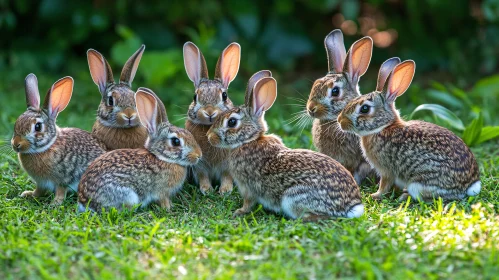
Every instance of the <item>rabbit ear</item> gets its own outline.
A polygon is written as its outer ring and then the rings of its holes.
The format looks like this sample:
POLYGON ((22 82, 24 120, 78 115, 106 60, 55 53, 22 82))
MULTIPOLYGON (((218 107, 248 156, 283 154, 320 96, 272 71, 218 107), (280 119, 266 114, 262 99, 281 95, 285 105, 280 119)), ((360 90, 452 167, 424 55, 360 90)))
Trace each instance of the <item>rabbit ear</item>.
POLYGON ((277 84, 275 79, 271 77, 267 77, 261 79, 257 81, 254 87, 253 92, 252 112, 254 116, 259 117, 266 111, 271 108, 276 99, 277 93, 277 84))
POLYGON ((376 89, 376 91, 382 91, 383 89, 388 76, 389 76, 395 66, 401 62, 400 58, 396 57, 394 57, 385 61, 381 66, 379 71, 376 89))
POLYGON ((105 58, 97 51, 93 49, 89 49, 87 52, 87 58, 90 71, 92 78, 94 82, 98 87, 102 95, 106 94, 106 89, 109 84, 113 84, 114 80, 111 68, 109 64, 105 58))
POLYGON ((253 95, 252 92, 255 85, 257 81, 263 78, 267 77, 271 77, 272 75, 271 71, 267 70, 262 70, 258 72, 252 75, 253 76, 249 79, 248 83, 245 96, 245 105, 247 106, 251 106, 252 104, 252 99, 253 95))
POLYGON ((67 106, 70 100, 72 95, 74 82, 72 77, 68 76, 63 78, 62 78, 55 82, 50 89, 47 94, 44 101, 44 109, 46 109, 50 118, 55 119, 59 112, 63 111, 67 106))
POLYGON ((351 47, 347 55, 343 72, 349 73, 349 79, 352 84, 357 84, 360 78, 367 70, 371 59, 373 47, 373 40, 369 37, 364 37, 355 42, 351 47))
POLYGON ((187 74, 189 78, 194 84, 197 88, 202 78, 208 79, 208 72, 205 59, 201 52, 196 45, 191 42, 186 42, 183 48, 184 64, 187 74))
POLYGON ((40 105, 40 96, 38 88, 38 82, 36 76, 32 73, 26 77, 25 81, 26 103, 28 108, 33 107, 31 108, 38 109, 39 109, 40 105))
POLYGON ((341 73, 343 69, 343 65, 346 57, 346 52, 344 44, 343 34, 342 34, 341 30, 337 29, 331 32, 325 37, 324 44, 326 49, 328 61, 328 69, 329 73, 338 74, 336 73, 341 73))
POLYGON ((393 103, 397 97, 403 94, 407 90, 411 83, 415 72, 415 62, 412 60, 406 60, 396 66, 393 70, 391 74, 388 78, 384 90, 385 96, 388 103, 393 103))
POLYGON ((155 95, 141 89, 139 89, 135 94, 135 98, 137 109, 138 114, 141 122, 148 130, 149 134, 153 134, 157 131, 158 119, 157 117, 158 113, 157 99, 156 99, 155 95))
POLYGON ((161 123, 167 123, 169 122, 168 119, 165 106, 158 96, 151 90, 147 88, 141 87, 137 90, 139 91, 143 91, 148 93, 152 95, 156 98, 157 102, 157 119, 156 121, 158 125, 161 123))
POLYGON ((241 52, 241 48, 239 44, 234 42, 232 43, 223 51, 218 60, 215 72, 215 79, 220 79, 222 82, 224 87, 228 89, 229 83, 233 81, 237 74, 239 69, 241 52))
POLYGON ((124 83, 130 86, 133 81, 140 62, 142 55, 145 49, 145 45, 143 43, 140 48, 128 59, 123 68, 121 74, 120 79, 120 83, 124 83))

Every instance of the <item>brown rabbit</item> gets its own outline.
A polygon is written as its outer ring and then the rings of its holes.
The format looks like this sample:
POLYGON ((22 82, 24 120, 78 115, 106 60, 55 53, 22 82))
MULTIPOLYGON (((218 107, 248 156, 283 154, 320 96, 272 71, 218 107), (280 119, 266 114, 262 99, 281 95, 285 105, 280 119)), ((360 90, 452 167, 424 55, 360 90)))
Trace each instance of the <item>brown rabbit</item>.
POLYGON ((135 96, 139 116, 140 120, 147 129, 149 136, 144 148, 134 149, 122 149, 111 151, 95 160, 82 177, 79 187, 78 211, 82 212, 88 209, 99 212, 103 208, 116 208, 120 210, 122 206, 131 207, 140 203, 143 208, 151 202, 159 202, 162 208, 170 209, 171 203, 170 198, 181 189, 187 174, 187 166, 196 164, 202 155, 201 150, 190 132, 172 125, 168 122, 166 111, 163 104, 152 91, 146 88, 139 88, 135 96))
POLYGON ((134 96, 134 92, 131 88, 131 84, 134 78, 145 47, 143 44, 127 61, 121 73, 119 83, 115 83, 111 68, 108 62, 100 53, 90 48, 87 53, 87 57, 91 75, 93 80, 98 87, 102 97, 98 110, 97 119, 93 126, 92 133, 103 145, 106 150, 110 150, 126 148, 143 148, 147 135, 146 130, 140 123, 137 117, 134 96))
POLYGON ((219 181, 220 185, 219 192, 223 194, 232 191, 233 185, 233 181, 228 171, 227 161, 228 151, 213 146, 209 144, 206 134, 217 116, 234 107, 228 96, 228 88, 230 83, 236 76, 239 68, 240 58, 240 46, 236 43, 232 43, 224 50, 219 58, 216 68, 214 81, 209 79, 206 63, 200 50, 192 42, 186 42, 183 49, 185 66, 188 76, 195 86, 195 92, 193 100, 189 107, 185 126, 194 136, 201 147, 204 155, 200 162, 193 168, 195 180, 199 183, 201 192, 204 194, 213 190, 212 183, 219 181))
POLYGON ((371 58, 373 45, 371 37, 365 37, 355 42, 351 47, 348 53, 346 53, 341 30, 335 30, 326 36, 324 43, 327 53, 329 68, 328 74, 314 82, 307 104, 307 111, 310 116, 315 118, 312 130, 313 142, 319 152, 326 154, 339 162, 349 170, 358 184, 373 170, 363 158, 359 142, 359 137, 341 130, 336 120, 338 115, 347 103, 360 95, 358 84, 360 77, 367 71, 371 58))
POLYGON ((427 201, 440 197, 445 200, 454 200, 476 195, 480 192, 481 186, 479 169, 475 157, 462 140, 450 131, 437 125, 421 121, 405 121, 401 119, 394 105, 395 99, 404 93, 410 85, 415 71, 415 61, 408 60, 397 65, 385 81, 381 74, 376 91, 357 98, 350 102, 339 116, 338 120, 343 130, 355 133, 361 137, 361 143, 364 154, 368 160, 381 176, 381 180, 378 191, 371 196, 376 199, 380 199, 382 195, 390 191, 394 184, 407 192, 400 197, 405 200, 409 195, 415 199, 427 201))
POLYGON ((326 155, 308 150, 287 148, 276 135, 266 135, 267 125, 264 119, 264 114, 274 103, 277 93, 276 81, 270 75, 270 71, 262 71, 257 73, 250 79, 244 106, 236 107, 225 112, 217 119, 208 132, 208 140, 215 146, 231 150, 229 161, 230 172, 233 177, 244 200, 243 207, 235 211, 234 216, 248 214, 256 203, 260 203, 267 209, 283 214, 292 219, 301 218, 305 221, 311 221, 333 217, 346 217, 350 218, 362 216, 364 210, 359 189, 350 173, 339 163, 326 155))
POLYGON ((20 197, 38 197, 55 190, 55 197, 52 203, 56 205, 63 203, 68 187, 76 191, 80 179, 87 166, 96 158, 104 153, 98 142, 87 132, 77 128, 59 128, 56 124, 57 115, 66 108, 71 98, 73 87, 73 78, 65 77, 55 82, 47 94, 43 107, 40 107, 40 98, 37 77, 33 74, 29 74, 26 78, 26 91, 27 111, 20 116, 15 123, 14 134, 11 142, 13 148, 18 154, 19 160, 22 166, 36 184, 36 189, 32 191, 24 191, 20 197))

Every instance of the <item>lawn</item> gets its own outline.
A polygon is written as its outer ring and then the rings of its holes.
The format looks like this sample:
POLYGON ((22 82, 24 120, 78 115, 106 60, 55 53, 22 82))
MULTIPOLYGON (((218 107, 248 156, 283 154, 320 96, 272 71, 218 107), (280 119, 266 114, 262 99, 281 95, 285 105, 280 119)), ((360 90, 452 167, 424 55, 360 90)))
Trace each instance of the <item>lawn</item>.
MULTIPOLYGON (((38 200, 19 198, 23 190, 35 188, 33 184, 17 163, 15 154, 10 150, 9 141, 15 119, 24 109, 22 81, 16 85, 11 85, 13 93, 5 97, 8 106, 3 106, 0 118, 4 139, 0 163, 0 279, 40 278, 49 279, 74 278, 128 278, 141 279, 154 277, 196 279, 267 279, 271 278, 282 279, 306 278, 313 279, 349 278, 381 279, 386 278, 407 279, 416 278, 491 279, 499 274, 499 216, 499 152, 495 141, 472 149, 479 160, 484 188, 478 197, 445 205, 438 201, 432 204, 397 203, 397 193, 389 194, 382 202, 374 201, 368 195, 376 190, 374 182, 361 186, 366 212, 362 218, 350 220, 333 220, 316 223, 288 220, 258 208, 244 218, 233 218, 231 213, 241 205, 242 201, 236 190, 227 198, 214 194, 204 196, 193 186, 187 185, 176 198, 171 213, 154 206, 134 213, 113 211, 100 215, 76 214, 76 195, 70 195, 61 207, 49 206, 50 198, 38 200)), ((299 107, 288 104, 299 105, 301 101, 290 97, 297 94, 284 86, 280 100, 268 115, 270 131, 283 135, 284 142, 291 147, 311 147, 309 128, 285 124, 299 107)), ((68 109, 59 115, 60 126, 75 126, 90 129, 99 95, 87 76, 86 80, 76 83, 73 99, 68 109)), ((180 125, 188 103, 191 95, 186 94, 181 101, 165 102, 171 120, 180 125)), ((40 92, 44 91, 54 80, 41 77, 40 92)), ((242 101, 242 89, 232 98, 237 105, 242 101)), ((160 96, 165 100, 169 97, 161 91, 160 96)), ((182 90, 191 91, 188 84, 182 90)))

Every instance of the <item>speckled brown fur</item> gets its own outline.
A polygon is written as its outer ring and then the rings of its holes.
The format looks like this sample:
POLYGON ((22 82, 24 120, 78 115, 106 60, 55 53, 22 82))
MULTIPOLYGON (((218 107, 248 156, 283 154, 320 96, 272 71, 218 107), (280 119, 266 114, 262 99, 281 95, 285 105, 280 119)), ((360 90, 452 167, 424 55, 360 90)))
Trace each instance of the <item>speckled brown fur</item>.
POLYGON ((173 126, 168 121, 165 107, 153 91, 146 88, 139 88, 136 94, 137 107, 141 122, 147 129, 149 136, 145 144, 145 148, 133 149, 119 149, 111 151, 96 159, 84 174, 79 186, 79 202, 78 209, 82 212, 88 209, 99 212, 103 208, 114 208, 121 209, 122 205, 129 207, 140 204, 143 208, 152 202, 159 202, 161 207, 169 209, 171 205, 170 198, 181 188, 186 177, 188 167, 197 163, 202 156, 202 151, 190 132, 184 129, 173 126))
MULTIPOLYGON (((82 179, 78 196, 80 204, 84 205, 96 211, 100 211, 103 208, 109 208, 113 207, 119 209, 123 206, 123 202, 127 200, 121 197, 128 195, 128 192, 123 192, 123 188, 131 189, 138 195, 139 201, 158 201, 160 205, 166 208, 170 208, 170 197, 180 190, 187 174, 187 169, 183 166, 174 163, 170 163, 160 160, 146 149, 121 149, 108 152, 96 160, 88 169, 82 179)), ((135 205, 125 205, 131 207, 135 205)))
POLYGON ((104 152, 100 145, 88 132, 75 128, 59 128, 56 124, 56 116, 66 107, 70 100, 73 87, 73 81, 71 77, 62 78, 54 84, 47 94, 43 107, 40 107, 40 99, 37 80, 35 74, 30 74, 26 79, 26 96, 28 108, 16 121, 12 141, 12 147, 18 154, 19 162, 23 168, 36 183, 36 189, 32 191, 24 191, 20 196, 25 197, 37 197, 55 191, 55 197, 52 203, 57 205, 63 202, 68 187, 76 191, 80 178, 90 163, 104 152))
POLYGON ((359 137, 354 134, 343 132, 336 120, 325 120, 315 119, 312 127, 313 142, 318 151, 331 157, 341 163, 352 175, 357 171, 362 164, 367 164, 363 156, 360 147, 359 137))
POLYGON ((91 48, 87 53, 89 66, 92 78, 98 87, 101 94, 101 99, 97 113, 97 117, 92 130, 94 137, 100 141, 106 150, 111 150, 125 148, 143 148, 147 137, 147 132, 138 119, 134 97, 135 92, 131 89, 131 85, 138 67, 145 46, 144 45, 132 55, 125 65, 122 71, 119 82, 115 84, 111 68, 103 55, 91 48), (112 101, 110 104, 110 97, 112 101))
POLYGON ((129 148, 140 148, 144 147, 145 140, 147 139, 147 132, 143 126, 137 126, 129 128, 118 128, 105 126, 97 121, 94 125, 92 129, 92 135, 98 139, 99 139, 103 146, 107 150, 111 150, 129 148))
MULTIPOLYGON (((378 200, 384 194, 390 191, 394 184, 407 191, 413 198, 428 201, 441 197, 445 200, 452 200, 461 199, 469 195, 477 195, 481 189, 479 168, 474 155, 461 139, 450 131, 437 125, 421 121, 405 121, 401 119, 394 105, 395 96, 403 94, 409 85, 414 74, 415 65, 413 61, 406 61, 397 65, 388 79, 383 90, 370 93, 356 99, 349 103, 338 118, 342 129, 361 135, 361 144, 365 156, 381 177, 380 187, 376 193, 371 195, 378 200), (363 106, 368 106, 369 110, 363 113, 359 110, 363 106)), ((400 198, 407 198, 406 194, 400 198)))
POLYGON ((363 214, 363 208, 359 189, 350 173, 339 163, 326 155, 308 150, 287 148, 277 136, 265 134, 267 130, 267 125, 264 119, 264 113, 274 102, 276 95, 276 81, 270 77, 265 77, 256 83, 253 90, 246 91, 254 97, 245 99, 247 104, 227 111, 218 118, 208 132, 208 138, 211 144, 231 150, 228 167, 244 200, 243 207, 237 210, 233 215, 243 215, 249 213, 256 202, 260 203, 267 209, 283 214, 288 217, 294 219, 301 217, 306 221, 313 221, 321 218, 340 217, 357 217, 363 214), (235 126, 229 127, 229 120, 237 120, 235 126))
POLYGON ((293 198, 296 202, 294 213, 322 215, 332 217, 346 217, 349 210, 354 206, 362 203, 358 187, 349 172, 337 162, 322 154, 302 149, 287 149, 280 139, 273 135, 264 135, 253 141, 233 150, 229 161, 230 171, 244 200, 250 200, 261 203, 265 208, 280 213, 283 201, 286 197, 293 198))
POLYGON ((228 95, 228 87, 230 83, 235 77, 239 68, 240 52, 240 46, 236 43, 232 43, 223 51, 218 60, 215 72, 215 78, 210 81, 206 63, 201 51, 192 42, 187 42, 184 46, 184 62, 188 76, 193 82, 195 87, 194 98, 188 109, 185 126, 193 135, 201 147, 204 156, 197 165, 193 167, 193 174, 203 194, 213 191, 212 185, 220 183, 220 187, 219 192, 223 194, 232 191, 233 185, 232 179, 228 172, 227 165, 227 161, 228 151, 214 147, 208 142, 206 134, 215 119, 226 110, 233 108, 233 105, 228 95))
POLYGON ((37 182, 42 182, 51 181, 56 186, 70 186, 75 187, 89 164, 99 156, 104 153, 89 133, 80 129, 74 128, 59 128, 57 134, 57 138, 53 145, 45 151, 40 153, 21 153, 17 156, 22 166, 30 176, 37 182))
POLYGON ((318 151, 331 157, 336 160, 348 169, 355 178, 358 184, 371 172, 371 168, 364 159, 360 147, 360 138, 354 135, 346 133, 340 129, 336 120, 338 115, 345 106, 352 100, 360 95, 358 87, 358 83, 360 76, 364 73, 358 74, 356 68, 349 69, 347 66, 352 59, 352 52, 359 52, 359 50, 365 53, 363 60, 367 62, 367 65, 364 64, 365 70, 369 64, 372 50, 372 41, 368 38, 364 38, 354 43, 346 55, 343 40, 343 36, 340 30, 334 30, 325 38, 325 46, 328 56, 329 72, 323 77, 316 80, 313 84, 307 104, 307 111, 310 116, 315 118, 312 129, 313 142, 318 151), (339 95, 333 96, 329 91, 336 87, 339 91, 339 95), (366 46, 363 48, 356 48, 356 44, 366 46))

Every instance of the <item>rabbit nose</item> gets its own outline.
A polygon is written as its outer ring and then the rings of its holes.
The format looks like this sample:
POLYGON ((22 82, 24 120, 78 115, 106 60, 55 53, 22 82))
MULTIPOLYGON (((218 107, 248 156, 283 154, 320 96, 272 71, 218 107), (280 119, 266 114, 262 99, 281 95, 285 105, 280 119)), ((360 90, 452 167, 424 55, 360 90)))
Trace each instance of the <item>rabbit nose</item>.
POLYGON ((19 152, 21 148, 22 144, 21 146, 21 143, 16 143, 18 144, 14 144, 13 147, 16 152, 19 152))
POLYGON ((317 105, 312 105, 314 106, 309 106, 308 111, 309 115, 314 116, 315 112, 316 114, 317 109, 317 105))
POLYGON ((16 152, 20 152, 22 148, 22 138, 18 136, 15 136, 12 140, 12 147, 16 152))
POLYGON ((211 112, 207 111, 204 111, 203 113, 211 122, 218 114, 218 112, 216 111, 213 112, 209 111, 211 112))
POLYGON ((135 119, 136 118, 136 114, 134 113, 130 115, 124 114, 123 117, 125 120, 129 120, 130 121, 135 119))
POLYGON ((136 112, 133 108, 129 107, 127 107, 124 111, 123 109, 122 117, 126 120, 132 120, 136 118, 136 112))

